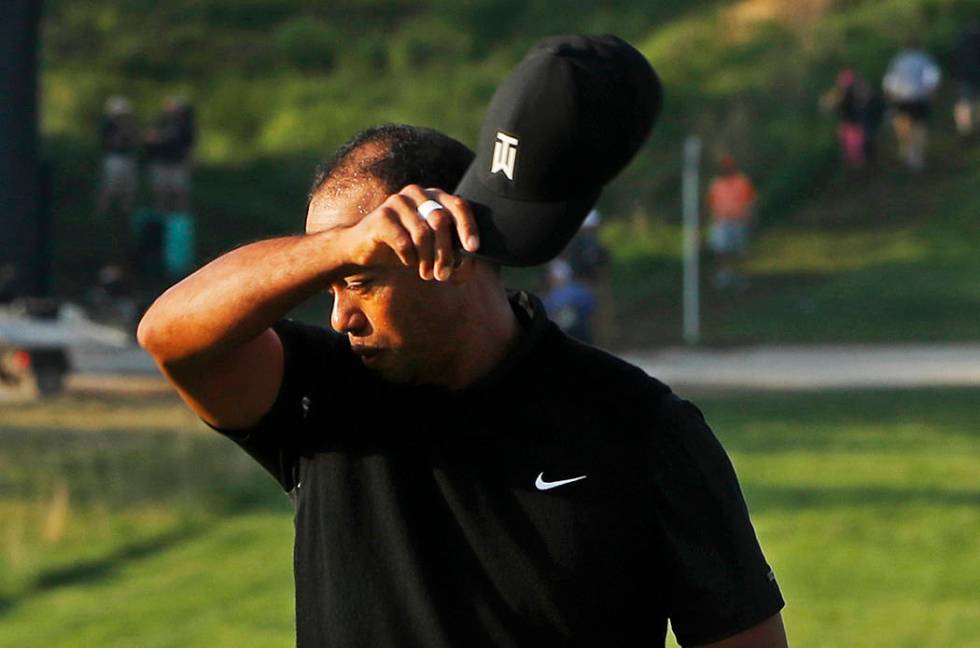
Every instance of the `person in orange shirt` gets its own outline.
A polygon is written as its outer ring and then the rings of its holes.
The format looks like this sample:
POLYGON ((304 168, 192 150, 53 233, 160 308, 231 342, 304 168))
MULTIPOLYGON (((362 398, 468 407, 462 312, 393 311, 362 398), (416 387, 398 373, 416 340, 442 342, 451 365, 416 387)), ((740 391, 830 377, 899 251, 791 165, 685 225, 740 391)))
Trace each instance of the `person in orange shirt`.
POLYGON ((739 272, 737 265, 746 248, 749 228, 755 216, 756 190, 748 176, 740 171, 734 156, 726 154, 720 161, 722 173, 711 180, 708 193, 708 207, 711 219, 711 228, 709 234, 709 245, 719 260, 719 268, 715 278, 716 286, 720 288, 745 286, 746 280, 739 272))

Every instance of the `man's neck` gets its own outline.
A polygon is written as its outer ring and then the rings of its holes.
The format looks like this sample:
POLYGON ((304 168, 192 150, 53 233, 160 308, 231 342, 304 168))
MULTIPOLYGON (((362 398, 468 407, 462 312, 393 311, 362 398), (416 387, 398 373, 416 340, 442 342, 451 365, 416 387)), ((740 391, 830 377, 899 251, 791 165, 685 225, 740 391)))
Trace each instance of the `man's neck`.
POLYGON ((502 286, 494 286, 466 303, 461 319, 458 338, 455 342, 455 359, 452 370, 448 372, 443 383, 453 390, 463 389, 487 375, 507 358, 520 338, 520 325, 502 286))

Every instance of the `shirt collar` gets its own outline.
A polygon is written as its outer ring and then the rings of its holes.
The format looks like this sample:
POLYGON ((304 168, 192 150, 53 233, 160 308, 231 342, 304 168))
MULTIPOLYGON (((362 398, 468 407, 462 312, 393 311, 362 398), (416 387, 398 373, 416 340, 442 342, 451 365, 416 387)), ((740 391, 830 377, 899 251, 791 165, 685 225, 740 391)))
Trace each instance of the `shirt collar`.
POLYGON ((460 394, 474 394, 500 386, 521 368, 539 345, 549 329, 550 324, 543 305, 537 297, 528 292, 522 290, 508 292, 508 300, 518 320, 520 330, 517 342, 502 362, 485 375, 461 391, 460 394))

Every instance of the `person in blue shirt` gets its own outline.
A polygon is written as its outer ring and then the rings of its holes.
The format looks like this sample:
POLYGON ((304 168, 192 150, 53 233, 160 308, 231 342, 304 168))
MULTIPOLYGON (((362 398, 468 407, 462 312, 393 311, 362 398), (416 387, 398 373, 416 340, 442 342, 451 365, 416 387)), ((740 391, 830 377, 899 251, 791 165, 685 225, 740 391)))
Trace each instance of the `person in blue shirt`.
POLYGON ((547 270, 550 289, 543 301, 547 314, 567 334, 589 344, 593 343, 594 338, 593 327, 593 317, 596 306, 596 298, 591 288, 576 279, 569 264, 563 260, 559 259, 550 263, 547 270))

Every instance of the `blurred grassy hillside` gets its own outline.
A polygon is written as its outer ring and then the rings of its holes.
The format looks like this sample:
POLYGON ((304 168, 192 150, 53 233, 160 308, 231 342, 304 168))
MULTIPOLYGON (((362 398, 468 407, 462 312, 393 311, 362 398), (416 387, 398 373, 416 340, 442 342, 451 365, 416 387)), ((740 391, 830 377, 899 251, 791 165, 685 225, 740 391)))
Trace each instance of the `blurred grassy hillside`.
POLYGON ((622 346, 679 339, 679 159, 683 137, 696 132, 706 143, 706 170, 723 150, 733 150, 760 185, 761 231, 750 261, 754 284, 743 297, 708 299, 704 337, 710 342, 977 338, 974 322, 980 310, 980 266, 964 241, 977 240, 979 146, 954 142, 949 112, 953 86, 947 83, 938 99, 930 172, 912 180, 891 162, 887 128, 882 128, 883 168, 869 181, 856 181, 839 171, 831 116, 818 113, 817 101, 841 67, 849 65, 877 84, 891 55, 915 37, 945 65, 952 43, 967 19, 980 13, 980 0, 673 0, 664 2, 517 0, 339 0, 330 4, 298 0, 47 1, 42 50, 43 127, 47 156, 56 164, 56 285, 62 294, 81 291, 100 263, 119 250, 124 225, 93 220, 97 167, 96 126, 105 98, 116 93, 132 97, 143 120, 151 119, 164 95, 181 94, 196 104, 201 134, 194 188, 202 260, 251 238, 300 229, 307 187, 315 162, 360 128, 387 120, 434 126, 473 145, 483 110, 495 87, 535 40, 551 33, 612 31, 638 45, 662 75, 668 97, 660 124, 637 160, 606 192, 600 204, 607 217, 606 241, 614 248, 613 289, 619 303, 612 343, 622 346))

